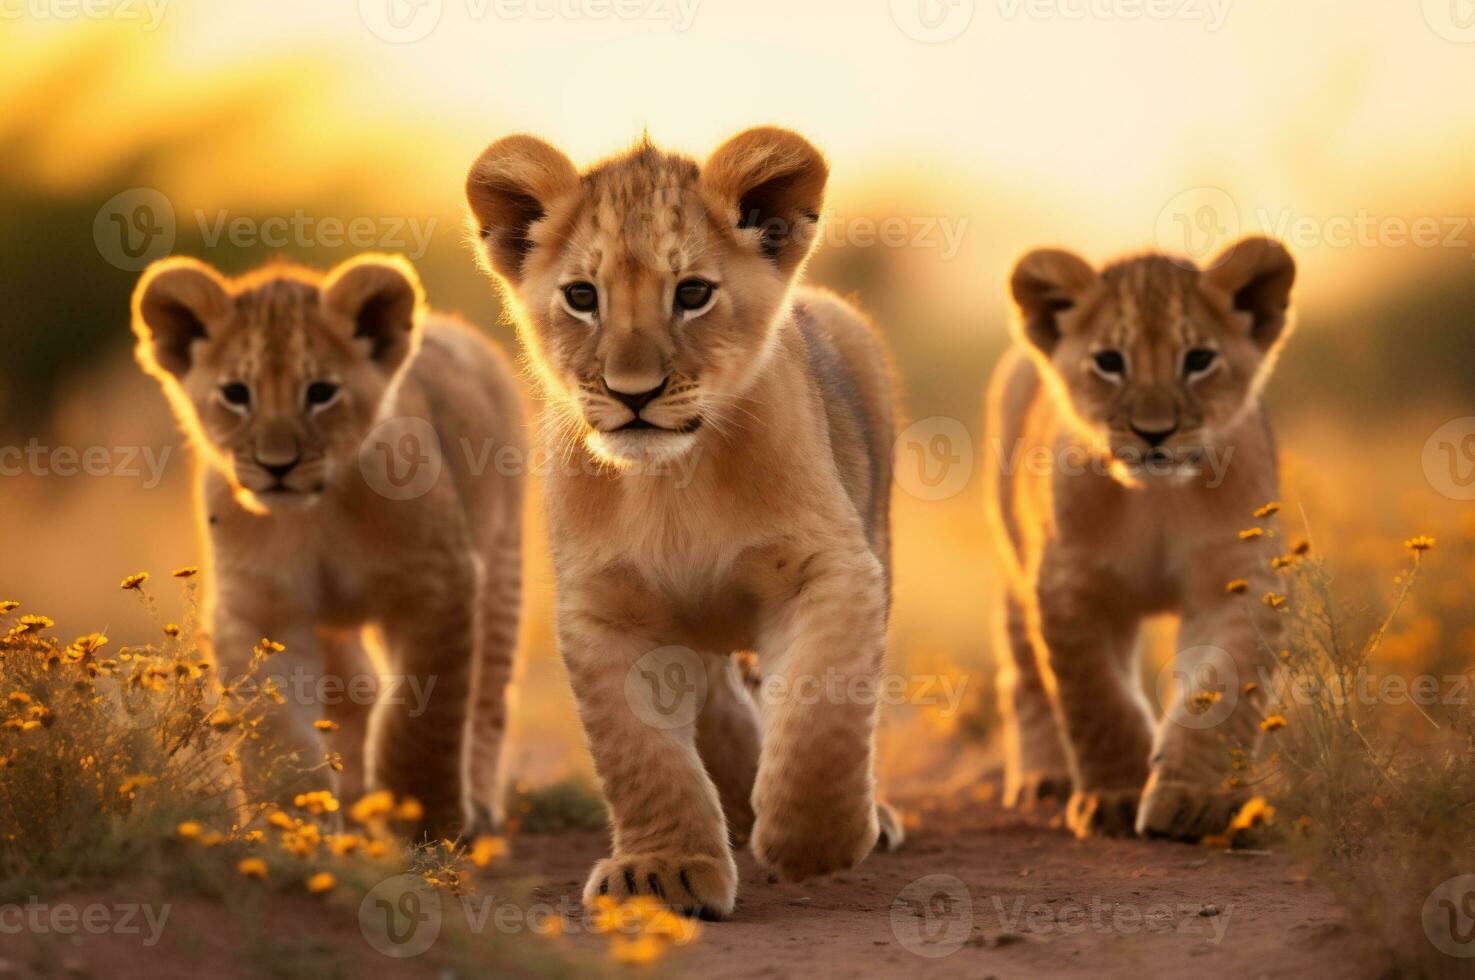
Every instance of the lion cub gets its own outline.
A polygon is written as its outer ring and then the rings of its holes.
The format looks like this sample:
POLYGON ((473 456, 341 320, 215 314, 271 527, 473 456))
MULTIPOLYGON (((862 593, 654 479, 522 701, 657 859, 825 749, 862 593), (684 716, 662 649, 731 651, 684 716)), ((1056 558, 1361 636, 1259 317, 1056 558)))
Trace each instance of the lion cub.
POLYGON ((1001 705, 1006 724, 1006 800, 1012 803, 1073 786, 1066 819, 1077 835, 1131 833, 1189 839, 1223 831, 1243 797, 1230 782, 1233 754, 1254 749, 1263 704, 1262 649, 1277 649, 1278 617, 1255 598, 1273 589, 1265 538, 1240 539, 1255 510, 1277 497, 1277 456, 1258 396, 1286 336, 1295 264, 1281 244, 1256 237, 1237 244, 1202 271, 1181 260, 1147 254, 1099 270, 1066 251, 1036 251, 1020 259, 1010 282, 1019 313, 1016 348, 995 373, 990 398, 990 454, 1001 466, 989 484, 991 518, 1008 579, 1000 619, 1001 705), (1135 641, 1142 618, 1163 612, 1181 616, 1174 673, 1179 691, 1156 730, 1135 673, 1135 641))
POLYGON ((502 472, 474 473, 468 462, 490 446, 520 446, 521 407, 503 357, 471 329, 425 311, 421 285, 410 264, 394 256, 363 255, 323 275, 278 264, 233 281, 192 258, 161 259, 144 273, 132 299, 138 361, 162 385, 198 453, 196 510, 209 544, 208 612, 214 653, 225 678, 240 674, 262 636, 286 645, 267 665, 286 701, 278 734, 305 767, 319 766, 327 749, 341 753, 343 769, 333 788, 349 800, 378 787, 415 797, 425 809, 421 832, 444 838, 493 826, 499 813, 497 763, 505 724, 504 691, 511 671, 519 609, 522 479, 502 472), (361 633, 370 624, 382 634, 388 663, 371 661, 361 633), (336 722, 337 729, 320 738, 318 720, 336 722))
POLYGON ((560 151, 530 136, 511 136, 490 145, 470 169, 467 191, 476 231, 545 389, 556 466, 547 486, 560 644, 613 819, 613 855, 593 868, 584 897, 652 895, 686 912, 725 917, 734 907, 737 875, 728 840, 748 838, 758 859, 791 880, 847 868, 901 833, 890 811, 878 811, 872 770, 877 698, 845 694, 875 682, 883 658, 889 597, 889 503, 892 397, 887 358, 874 331, 833 295, 793 287, 812 248, 828 167, 814 147, 792 132, 764 127, 741 133, 701 164, 645 145, 580 174, 560 151), (757 711, 730 654, 755 649, 764 678, 757 711))

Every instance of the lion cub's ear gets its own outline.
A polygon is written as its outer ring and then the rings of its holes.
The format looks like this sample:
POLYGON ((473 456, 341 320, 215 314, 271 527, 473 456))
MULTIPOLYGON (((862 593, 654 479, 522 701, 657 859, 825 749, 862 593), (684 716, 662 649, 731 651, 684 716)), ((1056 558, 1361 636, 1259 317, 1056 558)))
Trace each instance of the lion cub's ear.
POLYGON ((1270 350, 1285 334, 1296 272, 1295 260, 1281 243, 1264 237, 1249 237, 1237 243, 1219 255, 1202 275, 1204 285, 1228 299, 1232 308, 1248 317, 1250 338, 1263 350, 1270 350))
POLYGON ((321 287, 320 305, 329 320, 348 332, 352 338, 366 343, 370 357, 387 372, 393 372, 412 354, 418 341, 418 327, 424 300, 422 287, 413 266, 399 256, 364 254, 342 263, 328 275, 321 287))
POLYGON ((546 215, 552 202, 578 185, 578 175, 573 165, 562 152, 543 141, 527 135, 512 135, 491 143, 470 168, 466 182, 466 193, 478 235, 493 270, 507 282, 515 284, 521 280, 526 258, 534 243, 529 233, 532 226, 546 215))
POLYGON ((207 264, 188 257, 173 257, 153 262, 141 277, 132 297, 132 328, 138 339, 136 355, 141 364, 152 373, 183 377, 193 364, 195 342, 207 340, 219 328, 231 309, 231 298, 222 277, 207 264))
POLYGON ((1063 335, 1062 317, 1079 306, 1087 293, 1098 283, 1098 274, 1085 260, 1067 251, 1052 249, 1031 251, 1019 260, 1012 274, 1010 283, 1011 293, 1020 313, 1020 328, 1025 340, 1047 355, 1051 354, 1063 335))
POLYGON ((794 273, 810 251, 817 230, 829 169, 820 152, 798 134, 779 128, 765 127, 747 130, 724 143, 709 158, 702 169, 702 184, 735 214, 737 229, 758 229, 758 241, 763 253, 786 274, 794 273))

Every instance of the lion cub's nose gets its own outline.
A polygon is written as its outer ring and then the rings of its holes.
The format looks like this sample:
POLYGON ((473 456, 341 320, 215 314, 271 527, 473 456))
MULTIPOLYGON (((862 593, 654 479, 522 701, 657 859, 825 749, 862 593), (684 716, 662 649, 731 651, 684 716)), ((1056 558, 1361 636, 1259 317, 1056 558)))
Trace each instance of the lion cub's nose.
POLYGON ((607 389, 612 396, 638 415, 642 408, 660 396, 667 387, 669 377, 664 379, 655 387, 642 391, 633 392, 619 390, 606 376, 605 383, 607 389))
POLYGON ((267 463, 259 459, 255 460, 258 465, 276 480, 281 481, 298 463, 301 457, 295 457, 284 463, 267 463))
POLYGON ((1169 438, 1178 430, 1178 426, 1174 424, 1166 428, 1142 428, 1135 425, 1131 426, 1133 432, 1151 447, 1155 448, 1159 446, 1169 438))

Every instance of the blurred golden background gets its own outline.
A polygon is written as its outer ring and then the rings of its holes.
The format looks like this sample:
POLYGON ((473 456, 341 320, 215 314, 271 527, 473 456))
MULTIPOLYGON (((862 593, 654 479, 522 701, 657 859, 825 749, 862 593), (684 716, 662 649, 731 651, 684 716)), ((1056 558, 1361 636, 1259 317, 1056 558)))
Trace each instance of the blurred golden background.
MULTIPOLYGON (((1149 247, 1205 258, 1243 232, 1282 236, 1300 261, 1299 324, 1269 391, 1286 465, 1286 525, 1310 537, 1351 582, 1385 583, 1400 562, 1396 541, 1413 532, 1475 534, 1475 377, 1470 330, 1475 304, 1475 17, 1456 0, 1345 4, 1259 0, 745 0, 385 0, 187 4, 165 0, 18 0, 0 9, 0 448, 0 593, 78 633, 102 628, 128 642, 153 629, 135 599, 115 587, 123 574, 196 562, 189 496, 190 463, 158 390, 131 362, 127 299, 141 267, 165 253, 194 255, 235 274, 278 255, 323 268, 365 249, 403 252, 416 262, 435 307, 462 313, 511 348, 513 339, 464 239, 462 183, 467 165, 493 137, 530 130, 587 163, 640 137, 701 156, 734 130, 764 122, 794 127, 828 152, 833 168, 825 237, 809 278, 856 297, 882 324, 899 366, 910 438, 961 426, 960 458, 937 492, 903 472, 896 497, 897 586, 891 668, 917 680, 940 674, 966 685, 960 711, 916 702, 887 715, 883 774, 893 786, 954 771, 961 744, 986 741, 992 718, 989 612, 995 581, 980 501, 982 388, 1007 339, 1006 279, 1013 257, 1034 244, 1065 244, 1096 260, 1149 247), (65 475, 67 455, 106 449, 104 475, 65 475)), ((514 773, 537 782, 587 768, 549 630, 550 575, 539 532, 533 533, 514 773)), ((1475 657, 1470 615, 1475 566, 1450 568, 1412 611, 1392 649, 1457 667, 1475 657)))

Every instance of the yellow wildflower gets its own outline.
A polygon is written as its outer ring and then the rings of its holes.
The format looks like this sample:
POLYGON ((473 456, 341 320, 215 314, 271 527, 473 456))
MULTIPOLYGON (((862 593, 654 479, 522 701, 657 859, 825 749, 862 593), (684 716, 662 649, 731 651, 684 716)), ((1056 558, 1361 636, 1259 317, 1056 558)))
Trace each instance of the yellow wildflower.
POLYGON ((7 614, 19 607, 20 603, 14 600, 0 600, 0 615, 7 614))
POLYGON ((1409 539, 1404 542, 1404 547, 1415 552, 1417 554, 1430 550, 1435 546, 1436 542, 1435 538, 1425 535, 1420 535, 1409 539))
POLYGON ((394 809, 394 800, 391 792, 383 790, 368 794, 353 804, 349 811, 349 816, 354 822, 365 824, 377 818, 387 816, 394 809))
POLYGON ((1253 516, 1258 519, 1263 519, 1272 516, 1280 511, 1281 507, 1279 502, 1272 501, 1255 510, 1253 516))
POLYGON ((178 624, 170 622, 166 624, 163 629, 164 633, 170 637, 178 637, 181 632, 181 628, 178 624))
POLYGON ((120 581, 120 588, 124 590, 141 590, 141 585, 149 579, 149 572, 140 572, 129 575, 120 581))
POLYGON ((1261 730, 1267 732, 1274 732, 1286 727, 1287 721, 1284 716, 1277 714, 1266 717, 1261 721, 1260 726, 1261 730))
POLYGON ((1235 815, 1228 829, 1231 834, 1243 830, 1248 830, 1262 826, 1270 822, 1274 817, 1275 809, 1267 803, 1263 797, 1257 796, 1245 803, 1235 815))
POLYGON ((1239 538, 1243 541, 1248 541, 1262 537, 1265 533, 1263 528, 1258 527, 1254 527, 1239 531, 1238 533, 1239 538))
POLYGON ((417 799, 407 796, 399 804, 395 812, 395 819, 407 822, 413 822, 422 819, 424 815, 424 810, 422 805, 417 799))
POLYGON ((1249 585, 1248 581, 1244 579, 1234 579, 1227 583, 1226 588, 1226 593, 1237 595, 1241 595, 1247 592, 1249 585))
POLYGON ((268 870, 266 864, 261 858, 243 858, 237 865, 236 871, 244 877, 254 878, 258 880, 264 880, 267 876, 268 870))
POLYGON ((313 875, 306 880, 305 885, 309 892, 315 894, 323 894, 333 889, 336 885, 336 877, 329 872, 323 871, 313 875))
POLYGON ((195 821, 185 821, 178 824, 176 828, 176 835, 182 839, 191 840, 199 838, 203 831, 202 825, 195 821))
POLYGON ((1298 540, 1293 546, 1292 553, 1297 556, 1304 556, 1310 553, 1311 547, 1309 540, 1303 539, 1298 540))
POLYGON ((1273 609, 1280 609, 1287 603, 1287 596, 1279 594, 1268 592, 1262 598, 1262 602, 1269 607, 1273 609))
POLYGON ((340 805, 338 800, 334 798, 330 791, 320 790, 297 794, 293 804, 314 814, 332 813, 338 811, 340 805))
POLYGON ((184 579, 190 578, 196 575, 199 570, 197 566, 187 566, 176 569, 171 573, 173 577, 184 579))
POLYGON ((55 623, 52 619, 43 615, 30 614, 19 617, 19 633, 32 633, 53 627, 55 623))
POLYGON ((662 943, 651 935, 641 935, 632 939, 616 936, 611 947, 611 956, 617 962, 634 965, 650 963, 659 958, 665 950, 662 943))
POLYGON ((26 693, 19 691, 14 691, 8 695, 7 700, 12 704, 23 705, 32 703, 32 698, 26 693))
POLYGON ((480 836, 474 841, 469 853, 470 860, 478 868, 486 868, 494 859, 505 857, 508 852, 507 842, 504 838, 496 836, 480 836))
POLYGON ((338 723, 327 719, 314 720, 313 725, 316 730, 323 732, 330 732, 337 731, 339 727, 338 723))

